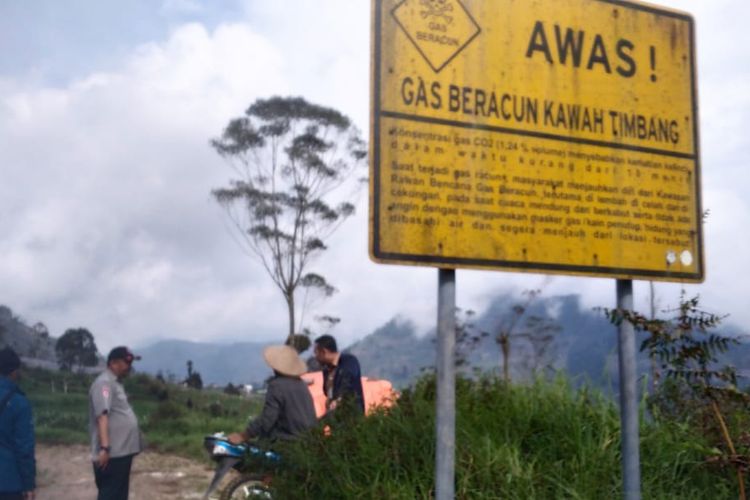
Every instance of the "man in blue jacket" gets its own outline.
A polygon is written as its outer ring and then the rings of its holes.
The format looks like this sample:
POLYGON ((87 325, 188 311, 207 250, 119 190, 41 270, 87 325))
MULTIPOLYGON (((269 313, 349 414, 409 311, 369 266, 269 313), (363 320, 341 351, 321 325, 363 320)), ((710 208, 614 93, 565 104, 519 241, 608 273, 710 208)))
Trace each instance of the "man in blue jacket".
POLYGON ((11 348, 0 349, 0 500, 34 500, 36 467, 34 451, 35 442, 31 406, 28 400, 18 386, 20 359, 11 348))
POLYGON ((314 355, 316 359, 323 367, 323 382, 326 399, 326 406, 329 413, 342 403, 342 400, 352 400, 353 408, 361 414, 365 412, 363 389, 361 378, 361 371, 358 359, 354 355, 347 353, 339 353, 336 341, 331 335, 323 335, 314 340, 314 355))

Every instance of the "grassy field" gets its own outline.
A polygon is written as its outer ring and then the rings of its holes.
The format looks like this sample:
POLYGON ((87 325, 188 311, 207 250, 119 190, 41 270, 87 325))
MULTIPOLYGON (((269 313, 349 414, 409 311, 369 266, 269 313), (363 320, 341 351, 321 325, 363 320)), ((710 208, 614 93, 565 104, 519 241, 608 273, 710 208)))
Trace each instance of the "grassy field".
MULTIPOLYGON (((219 431, 235 431, 243 428, 249 417, 259 412, 262 400, 256 397, 250 398, 228 395, 216 390, 196 390, 165 383, 145 374, 134 374, 126 379, 125 388, 145 435, 148 446, 159 450, 196 458, 203 458, 202 438, 207 434, 219 431)), ((36 369, 24 370, 21 386, 32 402, 38 441, 46 443, 88 443, 88 389, 95 376, 91 375, 58 372, 36 369)))

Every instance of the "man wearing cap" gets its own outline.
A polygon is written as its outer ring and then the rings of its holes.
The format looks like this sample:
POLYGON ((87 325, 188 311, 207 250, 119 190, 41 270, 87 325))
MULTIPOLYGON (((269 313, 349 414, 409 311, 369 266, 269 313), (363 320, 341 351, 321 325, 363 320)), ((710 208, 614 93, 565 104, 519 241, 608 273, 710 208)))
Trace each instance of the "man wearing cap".
POLYGON ((0 500, 33 500, 34 496, 36 471, 34 450, 35 442, 31 406, 28 400, 18 386, 20 374, 20 359, 10 347, 0 350, 0 500))
POLYGON ((126 346, 115 347, 109 354, 107 361, 107 369, 96 378, 89 391, 89 431, 91 440, 92 456, 95 479, 98 490, 98 500, 127 500, 129 492, 129 479, 133 457, 142 450, 142 443, 136 415, 130 405, 120 380, 128 375, 133 361, 139 359, 126 346))
POLYGON ((300 377, 306 371, 306 365, 294 348, 284 345, 266 347, 263 354, 265 361, 274 371, 275 376, 268 383, 264 404, 261 414, 250 422, 243 432, 228 435, 229 441, 235 444, 254 438, 266 439, 271 441, 293 439, 301 433, 317 424, 313 401, 306 384, 300 377))

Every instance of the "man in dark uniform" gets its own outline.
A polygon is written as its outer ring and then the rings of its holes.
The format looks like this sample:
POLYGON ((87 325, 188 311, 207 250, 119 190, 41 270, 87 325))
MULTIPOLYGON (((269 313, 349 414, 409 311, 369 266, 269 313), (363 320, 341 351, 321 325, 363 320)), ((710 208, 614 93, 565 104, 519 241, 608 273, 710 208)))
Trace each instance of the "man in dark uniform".
POLYGON ((34 449, 35 442, 31 404, 17 385, 20 375, 20 359, 11 348, 0 349, 0 500, 34 500, 36 466, 34 449))
POLYGON ((120 381, 129 374, 133 360, 141 359, 122 345, 113 349, 108 355, 107 369, 98 376, 91 386, 89 393, 89 430, 91 441, 92 459, 99 500, 127 500, 129 492, 129 480, 133 457, 142 451, 142 440, 136 416, 128 401, 125 391, 120 381))
POLYGON ((344 400, 349 399, 353 405, 354 410, 364 415, 365 407, 360 365, 358 360, 354 355, 347 353, 339 353, 336 341, 331 335, 324 335, 315 339, 314 355, 316 359, 323 367, 323 376, 324 392, 326 396, 326 406, 330 414, 344 400))

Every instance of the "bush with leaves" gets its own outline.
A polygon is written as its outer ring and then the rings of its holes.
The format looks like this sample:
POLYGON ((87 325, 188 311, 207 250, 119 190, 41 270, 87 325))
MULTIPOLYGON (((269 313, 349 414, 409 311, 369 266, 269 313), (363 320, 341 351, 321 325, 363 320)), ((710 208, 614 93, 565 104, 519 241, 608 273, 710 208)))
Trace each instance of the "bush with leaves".
POLYGON ((649 405, 655 418, 676 420, 700 427, 713 446, 705 450, 706 462, 717 466, 733 468, 737 475, 740 498, 746 498, 744 476, 750 468, 750 440, 747 435, 750 409, 750 397, 737 389, 737 372, 734 366, 721 363, 720 355, 741 342, 737 339, 714 332, 726 317, 708 312, 699 307, 699 297, 686 298, 683 291, 678 308, 668 311, 674 315, 667 319, 648 318, 638 312, 619 309, 605 310, 607 316, 616 326, 628 320, 636 329, 647 334, 640 347, 657 361, 667 381, 649 399, 649 405))

